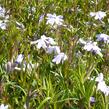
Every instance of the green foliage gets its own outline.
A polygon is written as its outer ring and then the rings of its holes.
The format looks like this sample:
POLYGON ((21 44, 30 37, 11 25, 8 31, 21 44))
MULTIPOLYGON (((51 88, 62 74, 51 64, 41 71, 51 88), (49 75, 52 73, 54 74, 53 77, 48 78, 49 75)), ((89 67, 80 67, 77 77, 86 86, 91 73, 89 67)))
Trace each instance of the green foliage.
MULTIPOLYGON (((108 8, 109 10, 109 5, 108 1, 104 0, 42 0, 0 0, 0 5, 6 8, 6 14, 10 13, 9 14, 9 21, 7 25, 7 29, 5 30, 0 29, 0 104, 7 104, 9 107, 9 109, 24 109, 24 104, 26 107, 25 109, 108 109, 108 105, 109 97, 97 90, 97 83, 94 78, 93 80, 88 79, 95 76, 102 72, 104 75, 106 83, 109 85, 109 49, 109 45, 102 46, 104 47, 103 58, 99 57, 92 53, 86 52, 82 50, 78 43, 79 38, 96 40, 96 34, 102 33, 109 34, 109 21, 108 17, 109 15, 108 8), (40 50, 35 46, 30 44, 31 41, 40 39, 43 34, 52 38, 57 42, 60 47, 61 51, 67 54, 68 58, 65 62, 58 64, 53 63, 52 60, 55 54, 47 54, 45 50, 41 49, 40 50), (67 25, 61 27, 51 28, 51 26, 46 24, 46 15, 49 13, 56 13, 56 15, 62 15, 64 19, 64 25, 67 25), (6 71, 5 64, 9 61, 13 63, 18 55, 19 54, 23 54, 24 58, 22 63, 20 64, 21 70, 14 70, 11 72, 6 71), (102 23, 98 20, 94 20, 94 18, 90 17, 90 12, 96 12, 100 10, 105 11, 107 15, 104 19, 102 23), (31 62, 35 64, 35 67, 30 70, 26 67, 23 71, 23 62, 24 62, 29 63, 31 62), (24 30, 22 26, 18 26, 20 29, 17 28, 16 22, 19 22, 24 25, 24 30), (95 102, 93 103, 90 102, 90 97, 95 97, 95 102), (39 23, 40 15, 44 15, 43 20, 39 23), (78 51, 82 53, 82 55, 77 55, 78 51), (91 24, 86 24, 87 22, 91 22, 91 24), (28 54, 30 56, 28 59, 28 54), (96 24, 96 26, 93 25, 96 24)), ((100 47, 103 45, 99 43, 100 47)))

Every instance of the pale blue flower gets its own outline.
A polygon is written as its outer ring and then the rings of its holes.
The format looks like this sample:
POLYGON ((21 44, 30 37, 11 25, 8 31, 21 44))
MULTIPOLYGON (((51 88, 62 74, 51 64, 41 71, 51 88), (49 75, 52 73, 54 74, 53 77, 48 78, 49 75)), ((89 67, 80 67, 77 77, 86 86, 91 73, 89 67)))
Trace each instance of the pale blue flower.
POLYGON ((4 30, 6 29, 8 20, 0 20, 0 27, 3 31, 4 30))
POLYGON ((97 75, 99 76, 97 77, 96 77, 95 81, 98 82, 97 86, 97 90, 99 90, 105 94, 107 97, 109 93, 109 85, 108 87, 103 79, 103 74, 101 73, 97 75))
POLYGON ((96 37, 97 37, 97 41, 102 41, 100 42, 108 43, 109 41, 109 36, 106 34, 97 34, 96 37))
MULTIPOLYGON (((47 47, 45 40, 41 39, 39 39, 36 41, 37 47, 39 50, 41 48, 46 49, 47 47)), ((33 41, 33 43, 34 43, 34 42, 33 41)))
POLYGON ((40 49, 40 48, 47 49, 48 46, 51 45, 55 45, 56 43, 53 38, 47 37, 44 35, 42 35, 41 38, 35 41, 34 41, 29 42, 32 44, 30 45, 37 44, 37 48, 40 49))
POLYGON ((6 11, 4 10, 6 9, 0 6, 0 17, 5 17, 5 13, 6 11))
POLYGON ((97 42, 94 42, 90 41, 86 43, 83 48, 84 50, 89 51, 93 53, 97 54, 102 57, 103 56, 101 52, 101 49, 97 46, 97 42))
POLYGON ((102 82, 103 80, 103 74, 101 72, 99 75, 98 73, 98 77, 96 77, 95 81, 98 82, 102 82))
POLYGON ((103 57, 102 52, 101 54, 101 49, 97 46, 97 42, 93 42, 89 40, 90 41, 84 41, 84 40, 80 38, 78 41, 78 43, 82 44, 83 45, 83 49, 89 52, 91 52, 97 54, 102 57, 103 57))
POLYGON ((16 59, 15 62, 15 63, 19 64, 22 63, 24 56, 21 54, 19 54, 16 59))
POLYGON ((59 64, 61 61, 62 63, 67 59, 67 55, 62 52, 60 53, 54 57, 55 58, 51 61, 57 64, 59 64))
POLYGON ((109 85, 108 87, 105 83, 105 81, 102 81, 98 83, 97 90, 99 90, 105 94, 107 97, 109 93, 109 85))
POLYGON ((47 37, 46 42, 47 44, 52 45, 56 45, 57 44, 54 40, 53 38, 49 37, 47 37))
POLYGON ((95 20, 99 19, 99 20, 103 19, 106 15, 106 13, 101 11, 97 11, 99 12, 90 12, 90 16, 95 18, 95 20))
POLYGON ((5 22, 1 21, 0 22, 0 28, 3 30, 5 30, 7 25, 6 24, 5 22))
POLYGON ((90 97, 90 101, 91 103, 95 103, 95 98, 94 97, 90 97))
POLYGON ((43 21, 44 18, 44 14, 42 14, 39 19, 39 23, 43 21))
POLYGON ((17 63, 13 63, 9 61, 5 64, 5 69, 7 72, 11 72, 14 71, 15 66, 16 68, 17 63))
MULTIPOLYGON (((0 6, 0 17, 5 19, 5 20, 9 18, 9 15, 6 15, 6 12, 5 8, 0 6)), ((9 13, 9 9, 7 12, 8 13, 9 13)))
POLYGON ((99 91, 105 92, 106 90, 106 86, 105 81, 102 81, 98 83, 97 90, 101 90, 99 91))
POLYGON ((63 24, 63 16, 59 15, 58 16, 54 13, 55 14, 47 14, 47 19, 46 17, 47 21, 46 24, 50 24, 52 26, 55 24, 60 26, 61 25, 63 24))
POLYGON ((8 105, 4 106, 6 105, 2 104, 0 105, 0 109, 8 109, 8 105))
POLYGON ((60 52, 60 47, 58 46, 50 46, 48 47, 46 52, 50 54, 52 54, 54 51, 55 54, 59 54, 60 52))

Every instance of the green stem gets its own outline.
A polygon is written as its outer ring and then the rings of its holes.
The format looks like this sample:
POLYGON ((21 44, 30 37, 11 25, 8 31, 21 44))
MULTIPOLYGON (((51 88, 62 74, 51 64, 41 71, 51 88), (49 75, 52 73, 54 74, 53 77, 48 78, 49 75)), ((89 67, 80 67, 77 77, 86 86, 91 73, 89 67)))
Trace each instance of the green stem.
POLYGON ((105 109, 108 109, 108 96, 105 95, 105 107, 106 105, 105 109))

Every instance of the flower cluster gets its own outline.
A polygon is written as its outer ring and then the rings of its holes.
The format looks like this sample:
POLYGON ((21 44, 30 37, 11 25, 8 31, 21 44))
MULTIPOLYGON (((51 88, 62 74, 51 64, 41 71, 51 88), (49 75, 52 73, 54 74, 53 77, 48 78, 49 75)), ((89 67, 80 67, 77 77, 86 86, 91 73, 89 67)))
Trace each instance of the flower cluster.
POLYGON ((54 39, 50 37, 46 37, 45 35, 42 35, 41 38, 35 41, 31 41, 30 44, 32 45, 36 44, 38 49, 44 48, 42 49, 44 49, 46 53, 50 54, 54 53, 55 55, 53 60, 51 61, 57 64, 59 64, 61 61, 63 63, 67 58, 67 56, 62 52, 60 52, 60 47, 55 44, 57 44, 54 40, 54 39))
MULTIPOLYGON (((19 54, 16 58, 15 62, 13 62, 13 63, 9 61, 9 62, 6 63, 5 68, 7 72, 11 72, 15 70, 19 71, 23 70, 24 72, 27 68, 30 72, 34 67, 37 67, 38 65, 32 63, 31 60, 28 64, 24 59, 24 55, 23 54, 19 54), (24 61, 23 62, 23 60, 24 60, 24 61)), ((29 59, 29 56, 28 57, 29 59)))
POLYGON ((37 48, 39 49, 44 48, 42 49, 47 49, 49 47, 47 46, 53 45, 57 44, 56 43, 53 38, 47 37, 44 35, 42 35, 41 38, 35 41, 31 41, 30 44, 32 45, 37 44, 37 48))
MULTIPOLYGON (((78 42, 79 43, 83 45, 84 45, 83 48, 85 50, 89 52, 89 51, 93 53, 97 54, 102 57, 103 57, 103 54, 101 52, 101 48, 98 47, 97 42, 93 42, 89 40, 90 41, 86 41, 81 38, 80 38, 78 42)), ((105 42, 103 43, 109 44, 109 36, 106 34, 100 33, 102 34, 97 34, 96 37, 96 41, 101 42, 105 42)))
POLYGON ((97 46, 97 42, 88 41, 84 41, 84 40, 80 38, 78 42, 83 45, 83 49, 89 52, 91 52, 95 54, 97 54, 101 57, 103 57, 102 52, 101 54, 101 49, 97 46))
POLYGON ((84 50, 89 51, 93 53, 97 54, 102 57, 103 56, 101 52, 101 49, 97 46, 97 42, 94 42, 90 41, 86 43, 83 48, 84 50))
MULTIPOLYGON (((57 107, 61 109, 64 108, 78 108, 80 107, 89 109, 101 107, 105 108, 104 104, 108 105, 107 100, 105 99, 109 98, 103 95, 109 96, 109 87, 107 83, 109 81, 104 79, 103 74, 108 72, 108 47, 109 42, 108 27, 109 19, 104 19, 108 11, 104 12, 100 11, 96 12, 89 12, 88 7, 92 10, 105 9, 101 7, 105 5, 102 0, 99 2, 103 5, 101 6, 97 5, 98 0, 85 1, 87 2, 81 0, 80 3, 76 0, 77 2, 70 0, 70 2, 64 2, 40 0, 37 3, 35 0, 32 2, 28 1, 18 2, 17 1, 13 2, 10 1, 1 3, 7 8, 0 6, 0 24, 1 38, 0 44, 2 45, 0 50, 1 64, 3 59, 3 65, 0 64, 2 81, 1 82, 1 88, 3 87, 1 94, 3 99, 1 102, 0 109, 15 108, 16 105, 18 109, 26 108, 32 109, 37 108, 44 108, 57 107), (72 97, 77 97, 69 105, 68 102, 61 102, 55 103, 58 101, 72 100, 72 97), (96 76, 90 78, 90 76, 101 71, 103 71, 96 76), (98 8, 96 9, 94 8, 95 1, 98 8), (5 66, 5 72, 4 70, 4 63, 8 60, 5 66), (74 2, 75 7, 71 7, 74 2), (80 38, 78 42, 78 37, 82 37, 84 39, 80 38), (1 103, 3 102, 9 104, 7 105, 1 103), (56 40, 63 41, 58 43, 56 40), (16 93, 11 93, 12 90, 16 93), (19 10, 20 15, 17 14, 19 10), (84 38, 90 38, 85 40, 84 38), (62 44, 62 47, 58 46, 62 44), (64 62, 68 59, 68 62, 64 62), (84 8, 87 4, 89 5, 84 8), (68 58, 66 54, 70 57, 68 58), (89 80, 87 80, 89 75, 89 80), (20 99, 22 101, 17 101, 20 99), (81 54, 84 53, 84 56, 81 54), (53 37, 49 36, 52 35, 53 37), (9 9, 9 11, 6 10, 9 9)), ((109 108, 106 106, 107 109, 109 108)))

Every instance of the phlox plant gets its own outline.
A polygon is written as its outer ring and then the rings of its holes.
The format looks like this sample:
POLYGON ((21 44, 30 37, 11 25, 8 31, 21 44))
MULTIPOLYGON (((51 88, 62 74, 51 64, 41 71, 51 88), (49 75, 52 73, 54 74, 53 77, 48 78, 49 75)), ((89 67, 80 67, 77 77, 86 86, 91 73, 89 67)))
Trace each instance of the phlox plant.
POLYGON ((0 0, 0 109, 108 109, 109 107, 109 31, 108 27, 109 23, 109 5, 108 0, 55 0, 0 0))

